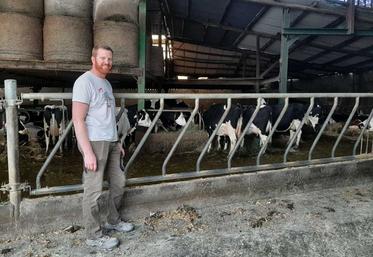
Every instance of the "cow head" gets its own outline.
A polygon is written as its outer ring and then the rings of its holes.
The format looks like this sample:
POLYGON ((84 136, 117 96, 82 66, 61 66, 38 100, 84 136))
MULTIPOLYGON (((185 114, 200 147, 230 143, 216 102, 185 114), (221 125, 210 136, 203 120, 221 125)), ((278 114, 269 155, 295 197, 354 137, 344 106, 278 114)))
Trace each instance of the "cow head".
POLYGON ((182 126, 182 127, 186 125, 186 120, 183 113, 181 112, 177 119, 175 121, 177 125, 182 126))
POLYGON ((137 118, 136 116, 137 121, 137 125, 139 126, 146 127, 150 127, 152 122, 150 116, 145 110, 144 108, 137 113, 137 118))
POLYGON ((316 105, 311 111, 308 117, 307 124, 311 126, 316 131, 318 125, 320 121, 322 113, 322 110, 320 105, 316 105))

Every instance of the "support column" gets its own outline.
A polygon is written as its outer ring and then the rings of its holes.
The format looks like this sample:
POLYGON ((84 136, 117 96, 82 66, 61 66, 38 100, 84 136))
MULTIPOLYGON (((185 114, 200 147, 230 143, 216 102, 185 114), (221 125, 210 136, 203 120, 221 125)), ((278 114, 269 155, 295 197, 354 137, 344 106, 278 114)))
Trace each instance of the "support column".
MULTIPOLYGON (((138 93, 145 93, 146 71, 146 0, 140 0, 139 5, 139 67, 142 71, 142 75, 138 77, 137 85, 138 89, 138 93)), ((139 100, 138 105, 138 109, 143 109, 144 107, 144 100, 139 100)))
MULTIPOLYGON (((288 36, 283 33, 281 35, 281 45, 280 66, 280 78, 279 93, 287 93, 288 67, 288 59, 289 49, 288 36)), ((282 29, 287 28, 289 28, 290 24, 290 19, 289 10, 290 9, 287 8, 283 9, 283 16, 282 29)))
POLYGON ((260 77, 261 72, 260 67, 260 38, 258 35, 256 38, 256 79, 255 92, 258 93, 260 92, 260 80, 258 79, 262 79, 260 77))
POLYGON ((9 80, 4 80, 5 90, 6 120, 7 142, 7 150, 9 185, 10 214, 11 218, 16 222, 19 220, 20 212, 21 193, 20 188, 19 154, 18 129, 18 115, 17 113, 18 109, 16 104, 17 96, 17 84, 16 80, 9 80))

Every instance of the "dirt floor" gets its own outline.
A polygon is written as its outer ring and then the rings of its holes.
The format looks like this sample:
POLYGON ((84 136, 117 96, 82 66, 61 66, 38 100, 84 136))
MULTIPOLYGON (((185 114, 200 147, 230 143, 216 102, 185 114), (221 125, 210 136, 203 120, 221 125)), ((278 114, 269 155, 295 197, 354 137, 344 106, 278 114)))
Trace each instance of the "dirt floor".
POLYGON ((174 210, 151 213, 147 216, 137 220, 132 220, 136 227, 134 231, 125 234, 111 233, 120 239, 121 243, 120 247, 109 252, 87 247, 84 242, 84 230, 80 224, 67 224, 48 233, 18 237, 11 236, 7 239, 0 241, 0 256, 27 256, 32 257, 72 256, 76 257, 87 256, 160 256, 164 257, 179 256, 264 256, 369 256, 373 255, 373 183, 358 186, 338 188, 286 196, 275 198, 254 200, 248 199, 244 202, 197 209, 192 206, 181 206, 174 210))

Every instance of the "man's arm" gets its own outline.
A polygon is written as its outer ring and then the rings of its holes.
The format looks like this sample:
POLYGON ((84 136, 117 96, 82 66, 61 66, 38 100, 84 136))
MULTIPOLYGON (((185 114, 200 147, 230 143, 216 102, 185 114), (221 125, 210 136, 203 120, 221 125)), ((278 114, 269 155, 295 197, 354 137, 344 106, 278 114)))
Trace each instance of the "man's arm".
POLYGON ((91 171, 96 171, 97 167, 97 161, 91 145, 89 141, 88 136, 87 128, 85 123, 85 119, 89 108, 88 104, 83 103, 79 102, 73 101, 72 106, 72 117, 76 135, 77 140, 82 152, 83 152, 84 164, 86 170, 91 171))

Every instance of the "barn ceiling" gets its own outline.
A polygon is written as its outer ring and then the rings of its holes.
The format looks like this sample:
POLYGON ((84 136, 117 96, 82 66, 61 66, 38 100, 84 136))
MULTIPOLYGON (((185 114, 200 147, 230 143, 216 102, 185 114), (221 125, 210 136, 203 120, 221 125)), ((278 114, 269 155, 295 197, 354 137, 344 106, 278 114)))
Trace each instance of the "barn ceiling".
MULTIPOLYGON (((303 28, 330 29, 347 28, 347 17, 348 7, 345 1, 331 0, 224 0, 157 0, 160 11, 163 16, 168 36, 173 42, 172 52, 175 74, 182 74, 194 76, 227 77, 236 77, 240 76, 255 77, 256 56, 257 48, 260 53, 260 69, 262 73, 268 69, 263 78, 269 78, 278 74, 278 63, 281 47, 281 37, 283 18, 283 5, 295 7, 290 9, 290 28, 303 28)), ((327 75, 335 73, 362 72, 361 71, 373 70, 373 37, 350 35, 341 36, 320 35, 299 35, 289 49, 289 77, 298 78, 327 75)), ((371 0, 366 1, 356 1, 360 5, 355 7, 355 29, 373 30, 373 4, 371 0)), ((151 8, 157 8, 154 2, 151 8)))

